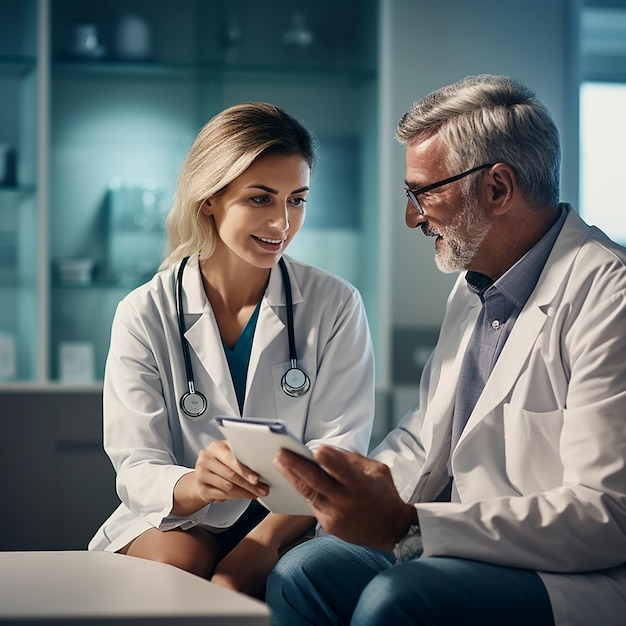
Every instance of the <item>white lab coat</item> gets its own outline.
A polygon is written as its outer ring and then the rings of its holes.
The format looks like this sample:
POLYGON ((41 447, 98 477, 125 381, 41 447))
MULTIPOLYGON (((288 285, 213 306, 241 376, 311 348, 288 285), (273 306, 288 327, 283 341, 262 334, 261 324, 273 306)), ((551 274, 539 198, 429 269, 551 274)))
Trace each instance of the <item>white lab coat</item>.
MULTIPOLYGON (((240 416, 238 403, 216 321, 204 291, 197 258, 191 258, 183 273, 183 305, 196 389, 207 397, 208 411, 196 419, 183 414, 179 402, 188 385, 176 314, 176 276, 179 264, 157 274, 149 283, 133 291, 119 305, 114 319, 104 384, 104 445, 117 473, 117 490, 122 503, 92 538, 88 548, 115 551, 149 528, 169 529, 203 524, 220 530, 232 525, 247 507, 249 500, 234 500, 208 505, 187 518, 171 515, 173 488, 182 475, 193 470, 199 451, 213 440, 223 438, 212 421, 215 416, 240 416)), ((294 309, 294 330, 298 362, 311 379, 310 391, 301 397, 288 397, 281 389, 280 380, 289 366, 289 348, 286 321, 285 293, 280 268, 274 267, 261 305, 253 341, 242 416, 283 419, 290 430, 312 448, 323 442, 343 449, 367 452, 374 411, 374 375, 373 354, 365 311, 358 291, 342 279, 285 256, 291 279, 294 309)))
POLYGON ((626 251, 583 222, 569 206, 569 214, 533 293, 522 311, 467 424, 451 460, 461 503, 431 503, 446 483, 451 424, 456 386, 463 357, 480 308, 480 300, 467 289, 464 275, 460 276, 449 298, 439 340, 421 379, 419 404, 371 455, 390 465, 397 488, 406 501, 416 504, 424 540, 424 556, 454 556, 537 570, 547 587, 557 626, 625 625, 626 615, 626 251))

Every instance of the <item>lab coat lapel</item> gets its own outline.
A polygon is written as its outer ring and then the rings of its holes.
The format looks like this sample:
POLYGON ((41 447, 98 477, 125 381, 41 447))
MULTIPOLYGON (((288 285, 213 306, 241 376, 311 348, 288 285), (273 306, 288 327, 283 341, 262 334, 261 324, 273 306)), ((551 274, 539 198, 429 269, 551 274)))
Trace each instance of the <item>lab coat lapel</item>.
POLYGON ((476 404, 460 437, 459 446, 468 433, 488 414, 503 401, 519 377, 521 371, 546 320, 546 315, 544 307, 539 307, 534 299, 526 304, 524 315, 518 319, 476 404))
MULTIPOLYGON (((455 302, 451 298, 451 308, 441 329, 436 354, 437 362, 433 363, 433 374, 428 388, 435 390, 434 395, 429 399, 427 415, 424 424, 424 435, 426 447, 431 453, 426 461, 424 472, 430 471, 430 466, 440 455, 441 448, 448 444, 451 423, 454 407, 456 387, 465 351, 471 337, 480 308, 480 300, 469 292, 464 294, 455 302)), ((463 273, 460 277, 456 287, 457 290, 468 290, 463 273)))
POLYGON ((233 415, 239 415, 238 403, 228 364, 215 318, 210 306, 188 330, 186 336, 191 348, 212 380, 216 388, 215 394, 220 394, 230 407, 233 415))
MULTIPOLYGON (((216 320, 203 287, 197 257, 191 257, 183 276, 183 297, 186 325, 187 329, 185 335, 189 345, 191 353, 196 355, 216 387, 215 393, 222 396, 222 401, 228 403, 233 415, 239 415, 238 403, 216 320)), ((201 385, 197 384, 201 372, 195 372, 196 383, 198 390, 202 392, 201 385)), ((211 394, 206 397, 215 397, 211 394)))
MULTIPOLYGON (((286 326, 286 302, 284 286, 279 266, 274 266, 271 272, 266 294, 261 306, 254 336, 248 369, 246 388, 246 400, 252 385, 260 362, 261 356, 286 326)), ((292 289, 292 296, 294 305, 304 300, 287 261, 292 289)), ((284 352, 286 362, 289 358, 289 347, 287 339, 285 339, 284 352)))
MULTIPOLYGON (((455 399, 456 388, 463 357, 471 336, 480 308, 480 300, 468 291, 464 273, 459 276, 450 296, 448 309, 440 331, 436 349, 433 354, 429 380, 420 384, 420 406, 426 407, 423 423, 418 426, 427 453, 422 470, 411 478, 402 488, 401 495, 408 501, 433 500, 443 488, 447 480, 447 461, 449 457, 451 425, 455 399)), ((409 413, 405 419, 409 420, 405 427, 410 431, 413 426, 411 422, 415 414, 409 413)))
POLYGON ((536 340, 547 319, 554 313, 553 303, 564 280, 587 234, 589 229, 572 209, 559 235, 536 287, 521 313, 512 331, 459 440, 459 446, 477 424, 505 399, 518 379, 521 371, 533 348, 536 340))

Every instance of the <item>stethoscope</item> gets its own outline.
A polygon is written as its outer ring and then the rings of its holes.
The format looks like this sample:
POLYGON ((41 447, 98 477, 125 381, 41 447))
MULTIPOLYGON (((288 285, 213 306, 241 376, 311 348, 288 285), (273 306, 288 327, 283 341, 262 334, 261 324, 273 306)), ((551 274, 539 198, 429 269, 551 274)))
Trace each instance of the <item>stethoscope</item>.
MULTIPOLYGON (((184 413, 190 417, 198 417, 206 411, 207 401, 204 395, 195 389, 195 385, 189 347, 185 334, 186 330, 184 318, 182 286, 182 276, 189 257, 184 257, 178 270, 176 286, 177 313, 179 330, 185 365, 188 387, 188 391, 181 396, 180 405, 184 413)), ((291 287, 288 271, 284 261, 281 257, 278 263, 282 274, 286 303, 290 366, 281 378, 281 387, 284 393, 291 397, 298 397, 306 393, 310 387, 310 379, 304 371, 298 367, 294 333, 293 314, 293 303, 291 287)))

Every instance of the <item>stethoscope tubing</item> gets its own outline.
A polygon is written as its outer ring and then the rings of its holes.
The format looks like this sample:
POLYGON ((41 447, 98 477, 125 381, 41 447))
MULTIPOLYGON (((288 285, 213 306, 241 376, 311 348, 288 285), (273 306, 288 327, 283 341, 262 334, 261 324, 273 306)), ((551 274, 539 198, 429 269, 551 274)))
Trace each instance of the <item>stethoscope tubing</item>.
MULTIPOLYGON (((206 411, 207 403, 205 396, 195 389, 195 383, 189 345, 185 336, 186 328, 184 317, 182 281, 184 269, 190 257, 184 257, 177 272, 176 285, 176 299, 177 319, 186 373, 188 390, 181 396, 180 405, 184 413, 191 417, 198 417, 206 411)), ((281 379, 281 388, 286 395, 294 398, 304 395, 310 388, 310 380, 307 374, 298 366, 295 339, 293 313, 293 299, 290 279, 285 260, 281 257, 278 262, 282 276, 286 302, 287 326, 290 366, 281 379)))
POLYGON ((183 411, 190 417, 197 417, 201 415, 206 411, 207 405, 206 397, 195 389, 195 384, 190 352, 188 343, 185 336, 186 328, 184 317, 183 301, 182 278, 185 267, 190 257, 185 257, 181 262, 177 275, 176 295, 177 297, 177 314, 179 331, 184 360, 187 379, 188 390, 181 396, 180 405, 183 411))

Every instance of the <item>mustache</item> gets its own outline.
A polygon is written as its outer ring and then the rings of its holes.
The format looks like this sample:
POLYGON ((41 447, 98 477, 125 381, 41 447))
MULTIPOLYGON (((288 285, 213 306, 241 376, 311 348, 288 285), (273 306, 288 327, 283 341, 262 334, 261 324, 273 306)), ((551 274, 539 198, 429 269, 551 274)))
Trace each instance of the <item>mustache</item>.
POLYGON ((420 226, 420 227, 424 235, 428 237, 437 237, 441 235, 442 234, 432 227, 430 225, 427 221, 420 226))

